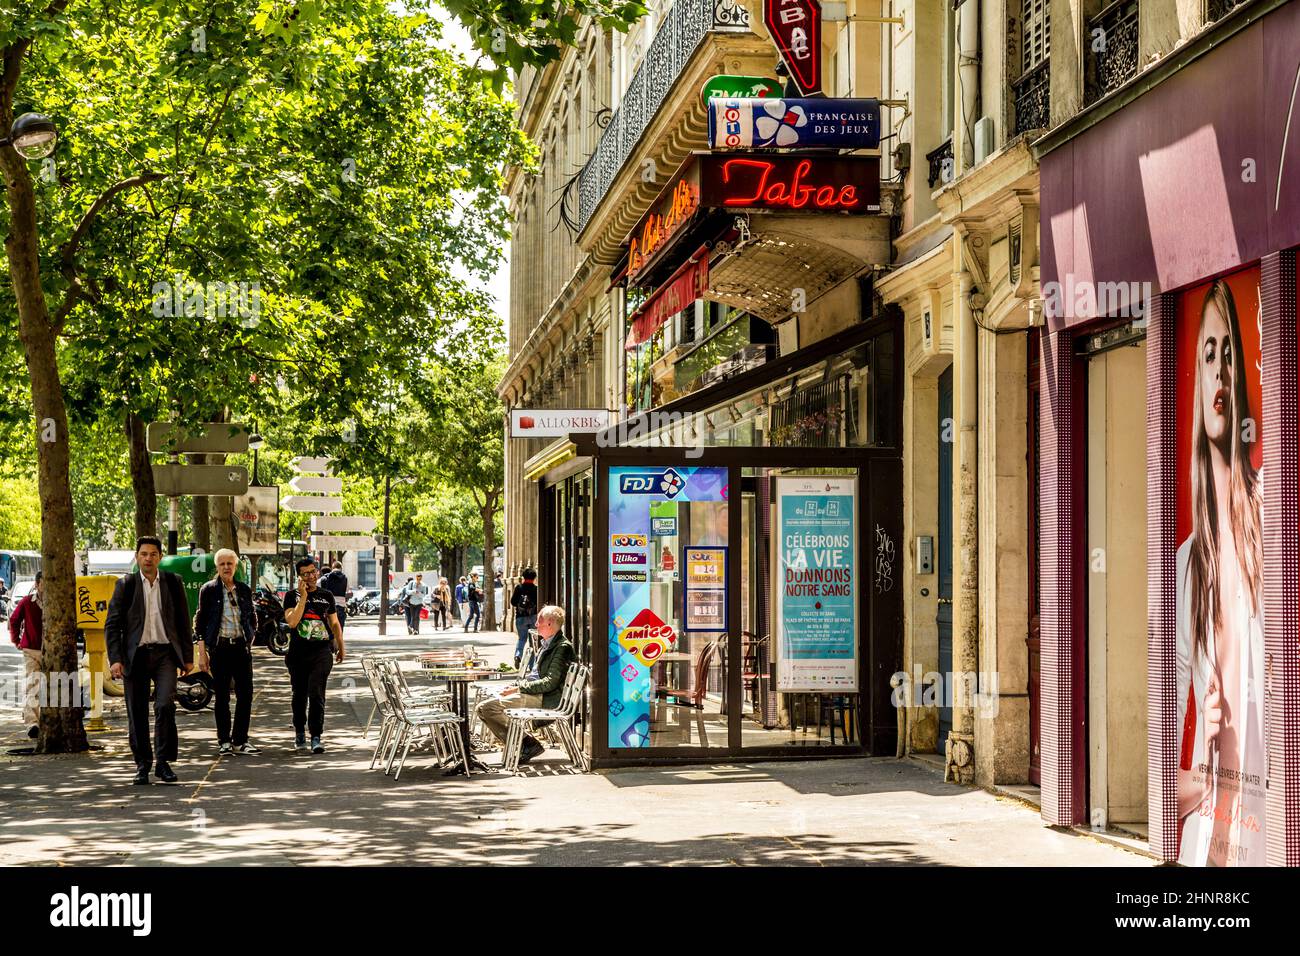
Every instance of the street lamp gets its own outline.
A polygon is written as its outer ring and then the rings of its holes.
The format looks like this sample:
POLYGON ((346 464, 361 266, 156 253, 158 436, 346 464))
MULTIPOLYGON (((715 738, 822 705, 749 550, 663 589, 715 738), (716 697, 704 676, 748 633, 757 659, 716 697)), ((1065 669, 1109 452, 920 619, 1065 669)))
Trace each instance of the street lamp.
POLYGON ((58 136, 56 126, 49 117, 36 113, 26 113, 15 119, 11 127, 9 136, 0 140, 0 146, 11 145, 20 156, 27 160, 39 160, 50 156, 55 148, 58 136))
POLYGON ((248 447, 253 451, 254 455, 253 486, 259 486, 260 482, 258 479, 258 453, 260 448, 264 446, 265 441, 258 431, 257 424, 254 422, 254 432, 249 436, 248 443, 248 447))
MULTIPOLYGON (((392 479, 391 475, 386 475, 384 507, 383 554, 380 577, 380 615, 378 625, 379 636, 386 636, 386 630, 391 556, 390 525, 390 507, 392 479)), ((396 479, 396 484, 412 484, 416 479, 411 476, 403 476, 396 479)))

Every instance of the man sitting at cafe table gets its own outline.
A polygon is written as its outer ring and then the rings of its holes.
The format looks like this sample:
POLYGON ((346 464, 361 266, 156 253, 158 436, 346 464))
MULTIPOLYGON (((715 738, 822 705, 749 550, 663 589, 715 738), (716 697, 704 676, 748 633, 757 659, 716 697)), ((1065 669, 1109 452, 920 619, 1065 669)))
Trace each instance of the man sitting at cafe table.
MULTIPOLYGON (((559 606, 549 605, 538 610, 536 627, 541 644, 530 671, 522 676, 517 686, 506 687, 499 696, 485 700, 479 706, 477 712, 481 721, 504 745, 508 725, 507 710, 518 708, 558 708, 569 667, 576 657, 574 647, 562 632, 566 614, 559 606)), ((544 751, 545 747, 530 734, 524 737, 519 764, 525 764, 544 751)))

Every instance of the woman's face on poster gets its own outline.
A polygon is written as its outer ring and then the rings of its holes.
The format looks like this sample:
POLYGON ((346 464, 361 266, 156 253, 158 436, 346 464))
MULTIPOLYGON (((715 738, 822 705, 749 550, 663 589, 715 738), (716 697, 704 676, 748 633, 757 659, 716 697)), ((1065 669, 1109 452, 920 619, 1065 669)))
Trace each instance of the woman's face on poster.
POLYGON ((1230 445, 1226 440, 1232 427, 1233 413, 1233 377, 1238 356, 1232 355, 1232 342, 1227 319, 1212 299, 1206 306, 1201 330, 1201 389, 1203 418, 1206 435, 1211 442, 1226 451, 1230 445))

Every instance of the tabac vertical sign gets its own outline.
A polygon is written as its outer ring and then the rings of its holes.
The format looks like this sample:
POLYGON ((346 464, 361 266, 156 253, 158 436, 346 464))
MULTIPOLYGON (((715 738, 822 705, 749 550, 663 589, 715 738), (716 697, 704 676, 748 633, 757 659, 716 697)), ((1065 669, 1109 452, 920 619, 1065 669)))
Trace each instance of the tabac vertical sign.
POLYGON ((764 21, 777 47, 795 85, 803 97, 822 96, 821 69, 821 41, 820 32, 821 8, 818 0, 763 0, 764 21))

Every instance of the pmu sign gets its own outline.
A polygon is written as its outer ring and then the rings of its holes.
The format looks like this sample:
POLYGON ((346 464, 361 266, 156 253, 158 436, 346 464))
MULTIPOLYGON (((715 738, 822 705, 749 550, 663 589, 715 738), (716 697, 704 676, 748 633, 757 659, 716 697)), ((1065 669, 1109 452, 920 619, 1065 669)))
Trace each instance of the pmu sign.
POLYGON ((820 32, 821 8, 818 0, 763 0, 764 21, 796 87, 803 97, 822 95, 821 72, 821 41, 820 32))

